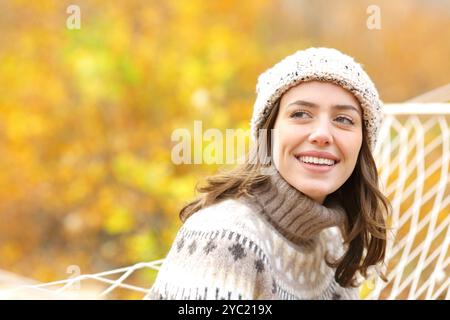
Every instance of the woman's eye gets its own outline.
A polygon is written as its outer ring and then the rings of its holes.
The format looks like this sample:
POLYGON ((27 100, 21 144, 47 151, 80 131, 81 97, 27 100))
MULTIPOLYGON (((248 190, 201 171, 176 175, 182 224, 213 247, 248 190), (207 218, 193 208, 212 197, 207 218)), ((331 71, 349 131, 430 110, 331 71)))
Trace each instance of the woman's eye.
POLYGON ((306 112, 302 111, 298 111, 294 112, 291 116, 293 118, 303 118, 302 114, 303 115, 309 115, 306 112))
POLYGON ((354 123, 352 120, 346 117, 345 117, 340 116, 335 119, 342 119, 345 121, 340 120, 342 121, 338 121, 340 122, 351 125, 355 124, 354 123))

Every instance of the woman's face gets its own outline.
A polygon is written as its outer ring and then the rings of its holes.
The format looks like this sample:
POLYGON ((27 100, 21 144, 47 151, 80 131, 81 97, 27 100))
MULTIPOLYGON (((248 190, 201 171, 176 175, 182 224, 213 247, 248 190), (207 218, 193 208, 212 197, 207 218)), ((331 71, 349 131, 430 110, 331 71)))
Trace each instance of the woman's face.
POLYGON ((323 204, 325 197, 340 188, 350 176, 354 170, 362 143, 362 111, 357 99, 349 92, 341 87, 329 82, 312 81, 302 83, 290 89, 281 97, 279 111, 275 123, 273 133, 273 158, 275 166, 286 181, 298 190, 318 202, 323 204), (323 152, 323 154, 314 154, 314 152, 323 152))

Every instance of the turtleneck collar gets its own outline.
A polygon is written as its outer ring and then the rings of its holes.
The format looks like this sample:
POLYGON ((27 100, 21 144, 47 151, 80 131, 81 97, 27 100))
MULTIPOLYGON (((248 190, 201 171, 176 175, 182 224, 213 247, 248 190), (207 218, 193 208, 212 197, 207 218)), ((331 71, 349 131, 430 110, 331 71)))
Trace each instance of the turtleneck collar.
POLYGON ((343 207, 336 202, 325 205, 319 203, 304 194, 293 187, 281 176, 277 170, 271 170, 274 172, 269 175, 269 180, 260 188, 253 191, 251 196, 244 196, 245 201, 268 220, 282 235, 295 244, 299 245, 314 239, 321 230, 334 226, 340 226, 346 222, 347 216, 343 207))

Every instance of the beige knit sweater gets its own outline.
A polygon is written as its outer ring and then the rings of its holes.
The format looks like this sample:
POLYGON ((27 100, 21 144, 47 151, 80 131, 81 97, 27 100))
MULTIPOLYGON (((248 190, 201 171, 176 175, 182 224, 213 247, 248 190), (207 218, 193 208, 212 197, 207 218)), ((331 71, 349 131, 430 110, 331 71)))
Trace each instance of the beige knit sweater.
POLYGON ((346 214, 342 207, 336 204, 324 206, 312 200, 288 184, 278 173, 270 177, 266 186, 253 197, 242 197, 238 199, 227 199, 198 211, 189 218, 180 229, 149 293, 144 299, 359 299, 358 290, 354 288, 342 288, 334 279, 335 269, 328 267, 324 258, 327 251, 332 258, 339 258, 345 251, 339 226, 346 220, 346 214))

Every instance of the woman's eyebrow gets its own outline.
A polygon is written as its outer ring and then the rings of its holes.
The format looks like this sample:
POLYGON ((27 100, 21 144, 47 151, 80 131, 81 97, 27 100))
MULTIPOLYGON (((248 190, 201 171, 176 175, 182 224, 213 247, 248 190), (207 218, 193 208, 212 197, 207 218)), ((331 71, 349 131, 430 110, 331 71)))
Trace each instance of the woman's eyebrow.
MULTIPOLYGON (((300 105, 313 108, 318 108, 318 105, 314 103, 302 100, 297 100, 293 102, 288 104, 287 108, 288 108, 292 105, 300 105)), ((359 110, 355 107, 351 105, 339 104, 331 106, 333 109, 344 110, 351 110, 356 111, 361 117, 361 111, 359 110)))

